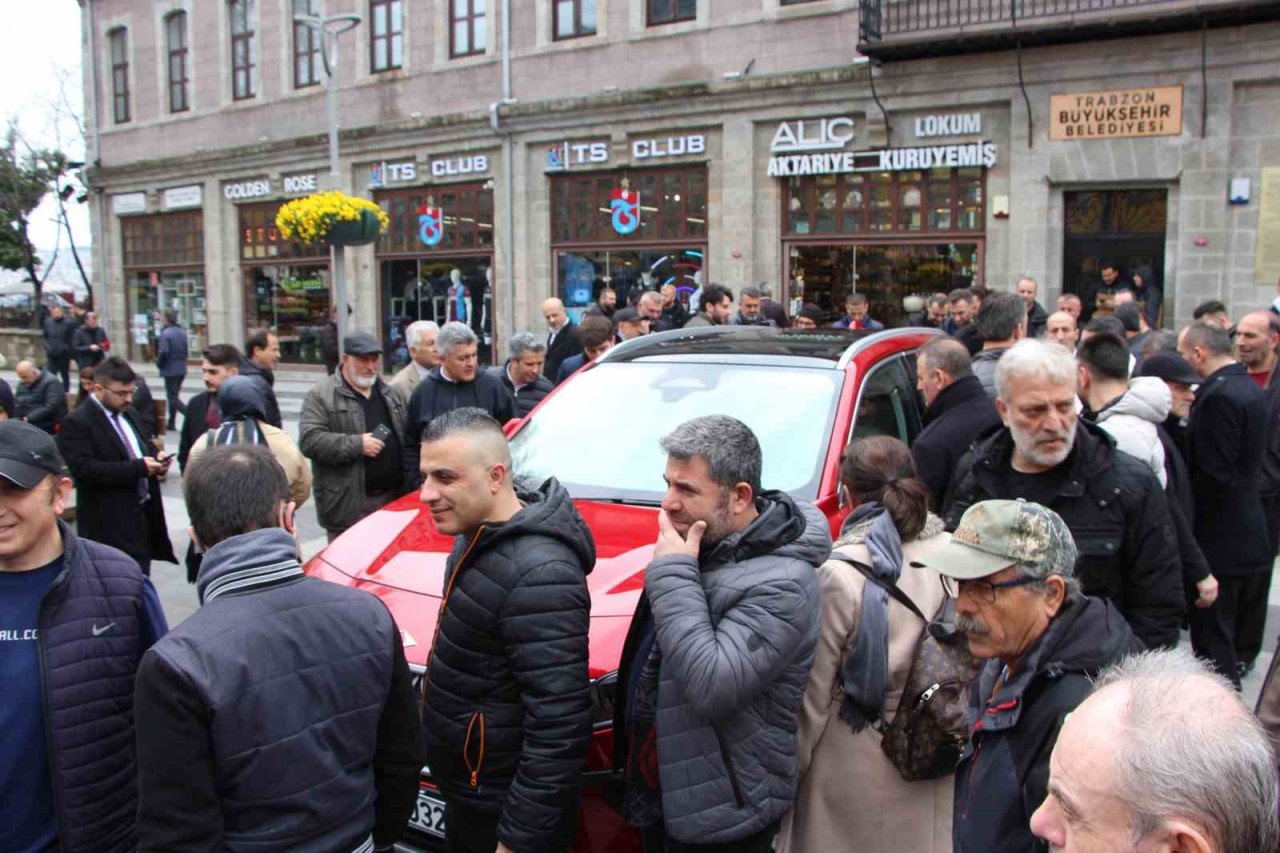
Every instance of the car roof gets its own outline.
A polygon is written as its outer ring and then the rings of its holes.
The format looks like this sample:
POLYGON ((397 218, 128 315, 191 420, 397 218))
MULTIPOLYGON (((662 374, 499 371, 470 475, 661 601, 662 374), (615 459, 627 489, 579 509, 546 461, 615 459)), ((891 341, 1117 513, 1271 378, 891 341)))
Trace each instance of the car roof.
POLYGON ((901 328, 878 331, 826 328, 807 330, 757 326, 703 326, 644 335, 614 346, 598 359, 596 363, 621 363, 644 360, 740 360, 757 363, 842 369, 860 352, 880 342, 906 336, 916 336, 929 330, 918 328, 901 328))

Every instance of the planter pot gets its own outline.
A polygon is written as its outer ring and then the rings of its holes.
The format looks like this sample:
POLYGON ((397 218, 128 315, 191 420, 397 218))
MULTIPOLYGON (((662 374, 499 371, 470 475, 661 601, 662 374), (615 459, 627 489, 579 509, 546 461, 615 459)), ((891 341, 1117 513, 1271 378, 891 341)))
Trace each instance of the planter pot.
POLYGON ((329 245, 340 246, 358 246, 371 244, 377 240, 381 231, 379 219, 375 213, 366 210, 361 212, 361 218, 357 220, 341 221, 334 224, 330 229, 324 242, 329 245))

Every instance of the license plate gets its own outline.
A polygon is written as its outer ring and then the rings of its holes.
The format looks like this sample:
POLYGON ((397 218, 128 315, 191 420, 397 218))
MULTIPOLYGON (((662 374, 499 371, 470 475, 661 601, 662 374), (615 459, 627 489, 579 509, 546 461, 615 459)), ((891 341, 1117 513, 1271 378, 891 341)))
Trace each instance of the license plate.
POLYGON ((410 826, 423 832, 443 839, 445 835, 445 804, 443 800, 429 793, 425 790, 420 789, 414 811, 409 821, 410 826))

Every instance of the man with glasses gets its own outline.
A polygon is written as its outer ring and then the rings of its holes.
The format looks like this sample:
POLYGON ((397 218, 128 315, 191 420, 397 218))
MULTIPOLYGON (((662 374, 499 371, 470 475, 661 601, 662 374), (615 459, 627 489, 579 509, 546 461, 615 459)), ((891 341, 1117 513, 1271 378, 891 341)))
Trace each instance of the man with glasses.
POLYGON ((949 542, 917 567, 938 570, 949 593, 955 598, 956 626, 965 633, 971 654, 985 663, 971 689, 969 741, 956 772, 953 837, 955 853, 1039 850, 1029 828, 1030 818, 1046 797, 1049 761, 1061 722, 1091 691, 1091 679, 1101 669, 1142 648, 1114 603, 1082 595, 1074 570, 1078 550, 1063 518, 1041 505, 1020 500, 991 500, 973 504, 962 516, 949 542))
POLYGON ((80 536, 116 547, 134 559, 148 576, 152 559, 177 563, 168 535, 159 483, 171 464, 172 455, 155 454, 129 406, 134 393, 135 372, 123 358, 113 355, 94 368, 94 390, 89 399, 64 419, 57 441, 77 489, 77 527, 80 536))

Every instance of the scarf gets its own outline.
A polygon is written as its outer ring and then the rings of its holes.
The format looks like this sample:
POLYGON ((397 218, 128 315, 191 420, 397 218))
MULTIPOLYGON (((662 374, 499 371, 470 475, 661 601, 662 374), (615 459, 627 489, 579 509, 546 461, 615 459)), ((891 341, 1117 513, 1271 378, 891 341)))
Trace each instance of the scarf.
MULTIPOLYGON (((864 584, 857 632, 852 646, 844 661, 841 672, 841 686, 845 696, 839 716, 857 733, 882 717, 885 694, 889 683, 888 648, 888 594, 878 585, 869 581, 864 584)), ((842 532, 867 519, 874 519, 863 540, 870 553, 874 576, 886 583, 895 585, 901 573, 903 558, 901 537, 889 513, 877 502, 858 506, 842 526, 842 532)))
POLYGON ((208 441, 211 446, 220 446, 236 444, 254 444, 266 446, 267 441, 256 419, 250 417, 244 419, 226 420, 215 430, 210 430, 208 434, 208 441))

